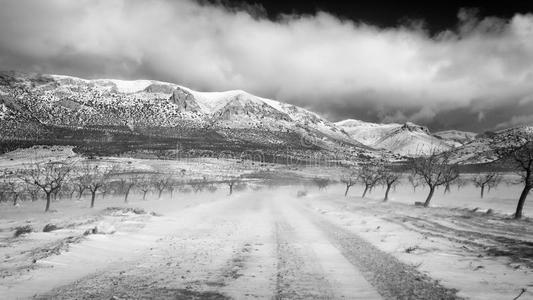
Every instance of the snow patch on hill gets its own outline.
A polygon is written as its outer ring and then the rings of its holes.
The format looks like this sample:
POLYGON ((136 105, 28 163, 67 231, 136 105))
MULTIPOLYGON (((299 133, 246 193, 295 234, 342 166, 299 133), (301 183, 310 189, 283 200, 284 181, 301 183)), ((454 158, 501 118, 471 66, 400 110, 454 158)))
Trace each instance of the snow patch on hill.
POLYGON ((446 141, 432 136, 427 128, 410 122, 403 124, 394 123, 386 124, 379 124, 350 119, 335 123, 340 127, 354 139, 368 146, 378 149, 384 149, 400 155, 410 156, 423 154, 427 154, 433 151, 441 152, 449 149, 453 146, 446 141))

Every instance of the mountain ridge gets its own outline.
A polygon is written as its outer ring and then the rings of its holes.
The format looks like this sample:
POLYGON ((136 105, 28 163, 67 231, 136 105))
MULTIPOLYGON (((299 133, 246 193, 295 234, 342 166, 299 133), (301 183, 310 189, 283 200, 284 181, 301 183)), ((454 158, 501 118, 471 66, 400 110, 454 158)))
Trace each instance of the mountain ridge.
POLYGON ((152 80, 136 80, 132 81, 109 79, 84 79, 71 76, 32 74, 17 72, 0 72, 0 126, 9 132, 8 136, 13 139, 55 136, 58 127, 76 130, 104 130, 106 134, 117 131, 123 134, 150 136, 177 139, 200 139, 207 136, 217 136, 220 142, 231 148, 236 144, 245 144, 259 149, 264 148, 289 147, 304 151, 324 151, 332 153, 351 154, 372 151, 367 147, 352 139, 333 123, 308 110, 289 104, 256 96, 241 90, 221 92, 199 92, 180 85, 152 80), (26 128, 22 121, 23 114, 30 119, 34 129, 26 128))

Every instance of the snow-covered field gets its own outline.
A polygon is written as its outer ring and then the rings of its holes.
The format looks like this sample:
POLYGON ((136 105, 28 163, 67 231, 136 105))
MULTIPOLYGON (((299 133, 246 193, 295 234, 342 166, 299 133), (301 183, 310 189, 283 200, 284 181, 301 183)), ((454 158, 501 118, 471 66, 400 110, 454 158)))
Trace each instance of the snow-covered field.
MULTIPOLYGON (((123 204, 121 198, 98 199, 94 209, 88 208, 88 201, 59 200, 53 203, 54 213, 42 213, 42 202, 25 203, 22 207, 3 206, 0 213, 2 233, 0 299, 26 298, 36 295, 38 299, 132 299, 144 298, 175 299, 228 299, 271 298, 292 299, 395 299, 403 296, 407 299, 512 299, 526 289, 520 299, 530 299, 533 243, 533 224, 528 220, 516 221, 500 216, 447 208, 420 208, 393 201, 386 203, 379 201, 381 192, 375 189, 368 199, 361 199, 356 187, 347 198, 341 185, 331 186, 321 192, 314 186, 296 185, 239 191, 230 196, 222 185, 216 192, 178 193, 171 200, 168 194, 158 201, 154 195, 144 202, 139 195, 134 195, 129 204, 123 204), (46 233, 36 232, 13 238, 10 234, 14 225, 29 224, 39 231, 47 222, 62 225, 63 229, 46 233), (106 207, 136 207, 145 211, 105 210, 106 207), (84 236, 83 232, 96 226, 102 232, 84 236), (307 196, 297 198, 297 191, 307 190, 307 196)), ((436 198, 435 204, 445 200, 436 198)))
MULTIPOLYGON (((184 174, 182 183, 205 176, 215 181, 221 178, 253 173, 290 179, 307 178, 300 183, 284 181, 284 185, 260 184, 257 178, 243 190, 238 189, 230 196, 227 184, 218 183, 217 188, 194 193, 189 189, 177 189, 172 196, 166 191, 160 199, 154 191, 144 200, 139 190, 134 189, 126 205, 121 194, 97 195, 95 207, 91 209, 89 195, 84 195, 80 200, 61 198, 51 203, 52 212, 44 213, 44 201, 22 201, 18 207, 9 202, 0 203, 0 299, 34 298, 39 299, 319 299, 463 299, 533 299, 533 221, 533 205, 526 201, 523 221, 510 218, 522 187, 503 183, 480 198, 480 191, 470 184, 459 189, 455 185, 447 195, 438 189, 429 208, 414 207, 414 201, 425 201, 427 190, 419 186, 415 192, 406 180, 392 191, 388 203, 383 202, 383 188, 375 188, 362 200, 362 186, 353 186, 345 198, 343 184, 333 184, 320 191, 311 181, 316 175, 338 179, 342 171, 334 167, 287 167, 268 164, 260 166, 229 160, 206 158, 183 160, 161 160, 103 157, 96 160, 103 165, 120 165, 149 174, 184 174), (30 225, 33 231, 14 237, 15 229, 30 225), (47 224, 58 226, 54 231, 42 232, 47 224)), ((29 162, 56 159, 84 160, 67 147, 49 147, 13 151, 1 157, 0 168, 15 169, 29 162)), ((505 181, 513 181, 515 175, 508 174, 505 181)))

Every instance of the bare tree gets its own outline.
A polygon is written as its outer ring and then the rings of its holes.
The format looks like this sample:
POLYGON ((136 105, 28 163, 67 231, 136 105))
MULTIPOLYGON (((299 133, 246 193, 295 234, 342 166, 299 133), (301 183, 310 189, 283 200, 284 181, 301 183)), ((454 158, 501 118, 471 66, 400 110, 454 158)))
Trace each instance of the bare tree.
POLYGON ((386 188, 385 195, 383 201, 385 202, 389 200, 389 193, 391 188, 398 184, 399 184, 401 178, 401 174, 393 171, 392 168, 388 167, 383 167, 379 169, 381 174, 380 175, 380 181, 386 188))
POLYGON ((407 177, 410 184, 411 184, 413 188, 413 192, 416 192, 417 187, 421 185, 421 182, 419 178, 414 174, 411 174, 407 177))
POLYGON ((373 188, 379 182, 381 178, 381 174, 380 167, 377 163, 371 162, 373 163, 367 163, 362 165, 358 173, 358 179, 365 187, 364 191, 361 198, 365 198, 367 192, 373 188))
POLYGON ((454 182, 456 184, 457 188, 457 190, 459 190, 461 189, 468 184, 469 181, 461 176, 457 178, 454 182))
POLYGON ((137 184, 139 179, 137 176, 133 175, 132 176, 124 177, 125 176, 120 177, 119 182, 121 189, 124 193, 124 202, 128 204, 128 198, 132 188, 137 184))
POLYGON ((162 175, 157 177, 156 176, 153 180, 153 184, 154 186, 158 191, 158 199, 160 199, 162 194, 164 190, 168 188, 171 183, 171 177, 162 175))
POLYGON ((188 182, 195 194, 196 193, 203 191, 208 186, 208 182, 207 177, 204 176, 202 179, 193 179, 188 182))
POLYGON ((39 194, 41 190, 37 187, 33 185, 27 185, 26 190, 32 202, 37 201, 39 196, 39 194))
POLYGON ((527 197, 530 191, 533 187, 533 133, 529 132, 524 132, 522 133, 518 133, 508 140, 504 141, 505 145, 504 147, 494 149, 495 154, 500 161, 507 162, 519 173, 522 182, 524 186, 518 201, 517 207, 514 216, 515 219, 521 219, 523 208, 527 197))
POLYGON ((313 177, 313 182, 318 188, 320 190, 326 189, 329 184, 330 184, 330 180, 327 178, 319 177, 315 177, 314 179, 313 177))
POLYGON ((86 185, 86 189, 91 192, 91 198, 90 207, 93 208, 94 206, 96 195, 98 191, 103 191, 111 173, 111 171, 103 166, 87 163, 83 168, 81 179, 86 185))
POLYGON ((59 162, 49 162, 45 163, 36 163, 25 167, 27 168, 20 173, 20 178, 28 184, 33 185, 41 189, 46 194, 46 203, 45 212, 49 211, 52 193, 53 193, 60 189, 68 175, 72 169, 70 164, 59 162))
POLYGON ((184 177, 186 172, 183 168, 181 171, 177 173, 170 177, 169 178, 169 182, 167 188, 167 189, 170 193, 170 197, 171 201, 173 199, 174 191, 178 188, 179 188, 183 185, 183 181, 182 177, 184 177), (178 178, 179 176, 179 180, 178 178))
POLYGON ((228 177, 225 181, 226 185, 228 185, 229 191, 229 195, 232 195, 234 188, 237 185, 241 182, 241 178, 237 176, 230 176, 232 177, 228 177))
POLYGON ((350 174, 343 176, 342 176, 340 180, 346 187, 344 195, 346 197, 348 193, 350 188, 358 182, 357 172, 351 172, 350 174))
POLYGON ((80 200, 82 196, 84 191, 87 189, 87 185, 86 178, 80 172, 76 172, 74 176, 73 177, 73 183, 75 187, 74 189, 76 190, 78 197, 77 195, 78 200, 80 200))
POLYGON ((411 168, 414 174, 424 182, 428 186, 430 190, 425 202, 424 203, 424 207, 428 207, 435 191, 437 187, 444 185, 448 185, 459 177, 459 170, 457 164, 450 164, 450 152, 437 153, 434 149, 428 156, 422 156, 411 159, 411 168))
POLYGON ((6 175, 3 179, 3 187, 2 187, 7 193, 11 195, 11 197, 14 206, 17 206, 19 200, 24 188, 19 179, 15 177, 6 175))
POLYGON ((144 177, 141 179, 140 179, 137 185, 140 191, 141 190, 143 193, 143 200, 146 200, 146 196, 148 192, 152 189, 153 186, 151 181, 148 178, 144 177))
POLYGON ((502 180, 502 175, 496 172, 491 172, 483 174, 479 174, 473 177, 472 181, 476 187, 480 188, 480 198, 484 198, 484 193, 486 186, 489 190, 492 188, 496 187, 502 180))

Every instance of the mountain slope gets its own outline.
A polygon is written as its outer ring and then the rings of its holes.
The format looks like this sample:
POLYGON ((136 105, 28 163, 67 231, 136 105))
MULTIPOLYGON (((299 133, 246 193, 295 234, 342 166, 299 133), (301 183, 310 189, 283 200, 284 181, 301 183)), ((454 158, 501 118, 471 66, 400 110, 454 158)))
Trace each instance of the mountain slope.
POLYGON ((533 135, 533 126, 520 126, 518 127, 501 130, 494 132, 487 132, 477 135, 476 138, 462 146, 453 150, 453 161, 462 164, 471 164, 488 163, 493 161, 497 158, 493 151, 496 149, 507 146, 513 143, 516 136, 523 135, 533 135))
POLYGON ((452 141, 452 142, 456 142, 458 146, 463 145, 469 142, 474 140, 477 134, 472 132, 468 132, 455 130, 448 130, 444 131, 440 131, 432 134, 435 136, 449 142, 452 141))
POLYGON ((274 150, 281 147, 289 147, 305 151, 328 151, 336 153, 352 153, 370 150, 353 139, 334 124, 305 109, 273 100, 258 97, 240 90, 208 93, 195 91, 185 87, 170 83, 148 80, 129 81, 110 79, 88 80, 69 76, 32 74, 13 72, 0 72, 0 127, 6 129, 14 139, 22 132, 30 139, 37 137, 44 139, 68 137, 74 139, 72 131, 87 130, 109 134, 119 134, 131 136, 141 136, 147 139, 157 138, 179 140, 202 140, 203 144, 211 147, 216 141, 225 148, 234 149, 258 148, 274 150), (57 133, 67 129, 67 133, 57 133))
POLYGON ((357 140, 366 145, 376 149, 384 149, 400 155, 409 156, 424 154, 428 154, 432 151, 442 152, 451 149, 455 142, 433 136, 426 127, 421 126, 408 122, 404 124, 390 123, 392 124, 378 124, 349 119, 335 124, 340 127, 350 135, 353 139, 357 140))

